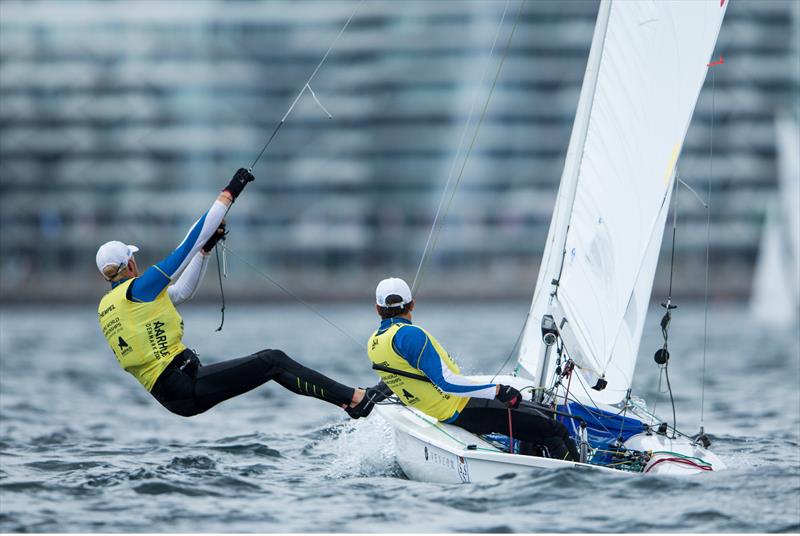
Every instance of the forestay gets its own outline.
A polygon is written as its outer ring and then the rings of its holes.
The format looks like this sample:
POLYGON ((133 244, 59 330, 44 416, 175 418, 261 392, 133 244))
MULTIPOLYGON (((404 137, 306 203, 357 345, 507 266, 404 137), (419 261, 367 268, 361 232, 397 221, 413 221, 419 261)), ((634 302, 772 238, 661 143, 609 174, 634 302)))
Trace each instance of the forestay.
POLYGON ((541 317, 550 312, 557 320, 566 319, 573 336, 568 350, 585 375, 604 375, 609 387, 593 395, 594 401, 612 403, 621 400, 630 386, 649 301, 673 184, 675 169, 728 2, 717 0, 677 0, 664 2, 604 1, 601 7, 559 192, 530 313, 520 346, 519 363, 537 380, 541 371, 541 317), (555 298, 549 299, 556 288, 550 281, 559 279, 555 298))

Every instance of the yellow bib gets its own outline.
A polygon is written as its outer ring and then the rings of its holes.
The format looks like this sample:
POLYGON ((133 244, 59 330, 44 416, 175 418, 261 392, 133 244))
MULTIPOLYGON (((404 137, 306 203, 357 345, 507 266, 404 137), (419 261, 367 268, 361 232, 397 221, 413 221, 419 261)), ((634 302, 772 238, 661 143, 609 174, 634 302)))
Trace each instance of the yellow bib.
MULTIPOLYGON (((410 406, 440 421, 446 421, 462 410, 469 401, 469 397, 460 397, 442 392, 434 384, 420 380, 413 379, 387 372, 375 371, 406 406, 410 406)), ((394 350, 392 343, 395 333, 409 324, 397 323, 392 325, 383 332, 377 331, 371 336, 368 345, 368 356, 373 363, 405 372, 421 375, 426 375, 422 371, 412 366, 394 350)), ((438 353, 448 368, 456 374, 461 374, 458 366, 444 349, 426 330, 422 331, 428 336, 429 342, 438 353)))
POLYGON ((185 350, 182 340, 184 330, 182 319, 169 298, 166 287, 153 302, 133 302, 125 297, 133 278, 108 292, 101 300, 98 309, 99 323, 104 335, 122 368, 133 375, 149 392, 159 376, 175 356, 185 350))

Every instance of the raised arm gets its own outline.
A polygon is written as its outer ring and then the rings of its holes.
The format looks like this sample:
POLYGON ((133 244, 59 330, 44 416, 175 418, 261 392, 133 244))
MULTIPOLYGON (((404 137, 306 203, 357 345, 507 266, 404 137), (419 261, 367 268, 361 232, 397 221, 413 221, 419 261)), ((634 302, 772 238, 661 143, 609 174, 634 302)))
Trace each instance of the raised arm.
POLYGON ((149 268, 131 284, 131 292, 130 296, 133 301, 149 302, 154 300, 173 280, 179 276, 206 242, 218 228, 231 205, 241 192, 246 184, 254 179, 253 175, 245 169, 239 169, 228 185, 219 195, 209 210, 196 221, 177 248, 166 258, 149 268))
POLYGON ((194 255, 191 261, 181 274, 178 279, 174 284, 168 286, 167 290, 169 294, 170 299, 174 305, 178 305, 194 297, 200 283, 204 276, 207 269, 209 256, 201 251, 194 255))
POLYGON ((424 331, 412 325, 402 327, 395 335, 392 342, 395 350, 412 366, 420 370, 443 392, 461 397, 469 397, 491 399, 495 398, 497 390, 497 384, 477 384, 473 381, 451 370, 433 346, 424 331))
POLYGON ((211 238, 202 246, 201 250, 196 253, 189 264, 180 275, 177 281, 169 286, 167 290, 169 294, 170 299, 174 305, 180 304, 194 297, 195 294, 204 276, 208 266, 209 258, 210 253, 219 241, 225 237, 226 233, 226 225, 224 219, 211 238))

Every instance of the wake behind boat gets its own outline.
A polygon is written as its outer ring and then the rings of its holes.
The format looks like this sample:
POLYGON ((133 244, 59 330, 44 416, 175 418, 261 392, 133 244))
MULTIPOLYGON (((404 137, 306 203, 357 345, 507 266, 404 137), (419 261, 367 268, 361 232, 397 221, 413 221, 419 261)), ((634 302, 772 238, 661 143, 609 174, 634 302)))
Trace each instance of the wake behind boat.
MULTIPOLYGON (((478 381, 499 381, 517 388, 541 412, 564 423, 580 448, 581 460, 576 462, 522 454, 510 428, 507 434, 477 436, 455 426, 444 424, 399 404, 381 406, 378 413, 393 426, 398 462, 406 474, 413 479, 447 482, 479 482, 524 469, 587 468, 618 473, 691 474, 723 469, 724 463, 708 449, 709 442, 703 431, 691 438, 649 411, 644 401, 632 395, 631 385, 670 203, 678 179, 676 166, 727 7, 725 0, 638 2, 603 0, 600 8, 563 172, 530 311, 519 343, 514 376, 474 378, 478 381)), ((668 297, 661 325, 665 343, 654 357, 668 379, 668 325, 674 306, 668 297)))

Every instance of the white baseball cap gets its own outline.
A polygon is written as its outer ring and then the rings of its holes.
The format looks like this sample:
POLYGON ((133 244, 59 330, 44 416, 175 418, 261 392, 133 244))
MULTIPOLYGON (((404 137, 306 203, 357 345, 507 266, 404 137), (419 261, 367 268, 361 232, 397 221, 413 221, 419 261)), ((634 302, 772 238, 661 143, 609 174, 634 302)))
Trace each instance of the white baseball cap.
POLYGON ((134 253, 139 251, 138 247, 131 245, 127 245, 122 242, 116 241, 109 241, 102 245, 98 250, 96 256, 96 262, 98 270, 102 273, 107 266, 117 266, 121 268, 126 265, 134 253))
POLYGON ((376 302, 379 307, 401 307, 411 302, 412 300, 411 290, 405 281, 399 278, 388 278, 383 280, 377 285, 376 292, 376 302), (391 296, 399 296, 403 300, 400 302, 394 302, 387 304, 386 299, 391 296))

